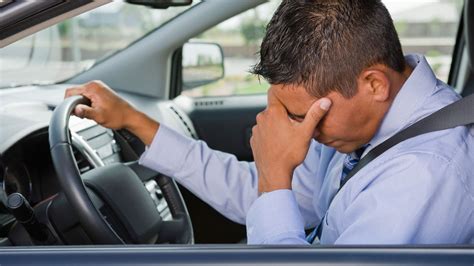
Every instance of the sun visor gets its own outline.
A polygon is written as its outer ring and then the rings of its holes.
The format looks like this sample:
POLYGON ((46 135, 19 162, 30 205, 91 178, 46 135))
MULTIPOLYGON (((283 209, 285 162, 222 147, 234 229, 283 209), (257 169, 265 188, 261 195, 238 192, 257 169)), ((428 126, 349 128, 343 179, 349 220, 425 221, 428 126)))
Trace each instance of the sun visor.
POLYGON ((0 0, 0 48, 7 46, 7 45, 57 23, 85 12, 92 9, 110 2, 112 0, 54 0, 42 1, 20 0, 0 0))

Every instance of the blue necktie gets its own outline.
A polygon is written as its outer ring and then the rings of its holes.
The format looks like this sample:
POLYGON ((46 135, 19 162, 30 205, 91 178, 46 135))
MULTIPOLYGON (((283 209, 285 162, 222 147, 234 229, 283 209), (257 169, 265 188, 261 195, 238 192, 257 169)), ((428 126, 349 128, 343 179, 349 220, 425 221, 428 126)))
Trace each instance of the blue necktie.
MULTIPOLYGON (((349 154, 347 154, 344 160, 342 173, 341 175, 340 184, 341 186, 345 178, 352 169, 357 165, 361 158, 361 157, 365 150, 369 145, 364 145, 364 146, 349 154)), ((324 219, 324 217, 323 217, 320 223, 306 238, 307 241, 312 244, 314 241, 316 237, 320 238, 322 230, 322 226, 321 226, 324 219)))
POLYGON ((364 146, 349 154, 347 154, 344 160, 342 173, 341 178, 341 185, 344 180, 351 170, 357 165, 361 158, 361 157, 368 145, 364 145, 364 146))

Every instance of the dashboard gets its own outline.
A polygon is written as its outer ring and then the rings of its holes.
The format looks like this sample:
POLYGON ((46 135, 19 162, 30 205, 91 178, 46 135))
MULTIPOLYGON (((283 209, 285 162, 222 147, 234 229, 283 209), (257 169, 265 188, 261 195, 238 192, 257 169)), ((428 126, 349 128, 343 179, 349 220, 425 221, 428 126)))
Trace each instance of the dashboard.
MULTIPOLYGON (((25 137, 21 139, 12 146, 2 155, 0 173, 2 189, 2 203, 9 194, 16 192, 20 193, 33 205, 59 192, 59 187, 49 151, 48 132, 47 127, 33 132, 25 137)), ((103 127, 90 120, 77 118, 78 117, 71 117, 69 126, 73 145, 73 150, 77 166, 81 174, 88 172, 91 169, 115 163, 125 162, 127 157, 129 161, 137 158, 135 151, 130 148, 125 156, 122 152, 122 146, 129 145, 119 133, 103 127), (121 140, 121 145, 116 141, 119 137, 121 140)))
MULTIPOLYGON (((28 87, 0 90, 0 186, 0 237, 4 237, 8 227, 14 222, 14 218, 8 212, 4 204, 8 195, 15 192, 21 193, 29 202, 33 206, 61 191, 50 153, 48 137, 48 125, 54 108, 63 100, 64 92, 68 85, 53 85, 55 86, 28 87)), ((81 174, 95 168, 115 163, 120 163, 136 161, 145 148, 144 144, 127 130, 120 130, 114 131, 103 127, 91 120, 71 116, 69 125, 74 155, 77 166, 81 174)), ((120 95, 132 103, 140 106, 142 110, 154 118, 164 122, 168 125, 178 131, 191 137, 196 136, 192 125, 173 103, 169 101, 159 101, 134 95, 120 95)), ((163 220, 172 220, 171 213, 156 181, 151 180, 144 183, 163 220)))

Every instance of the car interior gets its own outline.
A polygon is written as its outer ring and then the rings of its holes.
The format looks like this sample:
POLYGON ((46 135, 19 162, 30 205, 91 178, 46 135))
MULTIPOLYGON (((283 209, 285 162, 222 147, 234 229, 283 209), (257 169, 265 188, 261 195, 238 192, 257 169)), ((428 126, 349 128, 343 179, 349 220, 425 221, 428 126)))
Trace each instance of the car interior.
MULTIPOLYGON (((2 187, 0 191, 0 246, 129 244, 243 244, 246 237, 245 226, 227 219, 174 180, 172 176, 166 176, 139 165, 137 161, 146 148, 138 138, 126 130, 113 130, 105 128, 93 121, 72 116, 71 112, 77 104, 88 102, 80 96, 64 99, 65 89, 94 80, 102 80, 129 102, 150 116, 188 137, 205 141, 211 148, 233 154, 240 160, 253 161, 249 142, 256 115, 265 108, 267 99, 265 94, 194 97, 182 92, 205 86, 223 78, 227 71, 223 48, 218 44, 196 40, 202 33, 223 21, 268 2, 263 0, 249 1, 210 1, 195 1, 182 12, 121 49, 108 54, 85 70, 65 79, 47 84, 37 83, 4 85, 0 90, 0 175, 2 187), (199 51, 213 58, 210 63, 189 63, 186 58, 199 56, 199 51), (204 68, 190 74, 191 68, 204 68)), ((32 6, 26 7, 26 1, 2 1, 0 9, 10 11, 4 13, 0 27, 0 38, 5 49, 42 28, 50 27, 67 18, 75 16, 110 1, 30 1, 32 6), (16 8, 24 4, 26 9, 16 8)), ((447 82, 463 96, 474 94, 474 2, 465 0, 460 18, 447 82)), ((177 7, 170 5, 157 6, 163 12, 177 7)), ((30 56, 36 56, 33 50, 30 56)))

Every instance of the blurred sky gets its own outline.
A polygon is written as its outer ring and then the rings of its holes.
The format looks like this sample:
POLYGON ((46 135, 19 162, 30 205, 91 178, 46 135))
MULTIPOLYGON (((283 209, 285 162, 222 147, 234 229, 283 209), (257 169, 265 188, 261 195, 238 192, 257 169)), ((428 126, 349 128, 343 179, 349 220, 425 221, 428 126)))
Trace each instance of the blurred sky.
MULTIPOLYGON (((418 5, 427 3, 431 3, 440 2, 440 0, 382 0, 386 5, 388 9, 392 12, 396 12, 407 8, 412 8, 418 5)), ((113 2, 105 5, 106 6, 101 7, 102 10, 110 12, 117 12, 123 2, 123 0, 114 0, 113 2)), ((275 2, 279 3, 281 1, 279 0, 271 0, 268 2, 275 2)), ((269 10, 266 7, 267 13, 272 11, 273 10, 269 10)), ((194 2, 199 2, 199 0, 198 0, 194 2)), ((263 8, 262 11, 264 10, 263 8)))
MULTIPOLYGON (((450 0, 382 0, 391 14, 404 11, 403 10, 416 8, 418 6, 429 3, 445 2, 450 0)), ((273 13, 275 9, 282 0, 270 0, 269 3, 260 5, 257 9, 259 14, 262 18, 270 18, 273 13)), ((123 0, 116 0, 111 3, 107 4, 99 8, 103 12, 112 12, 110 13, 118 12, 120 8, 123 4, 123 0)), ((220 24, 219 27, 225 29, 229 29, 233 28, 238 27, 242 18, 241 16, 236 16, 220 24)), ((158 17, 167 12, 171 11, 171 9, 167 9, 165 10, 156 10, 153 15, 158 17)), ((200 0, 195 0, 193 4, 196 4, 200 0)))
MULTIPOLYGON (((444 0, 381 0, 386 6, 390 13, 394 13, 401 12, 407 9, 412 9, 418 6, 429 3, 436 3, 444 0)), ((281 1, 279 0, 270 0, 268 4, 263 4, 257 8, 259 14, 262 18, 267 17, 271 17, 274 10, 281 1)), ((241 18, 237 16, 228 20, 220 25, 218 25, 222 28, 229 29, 238 26, 240 22, 241 18)))
POLYGON ((383 0, 383 2, 386 6, 388 10, 392 13, 401 11, 405 9, 411 9, 417 6, 422 5, 428 3, 432 3, 441 2, 438 0, 383 0))

